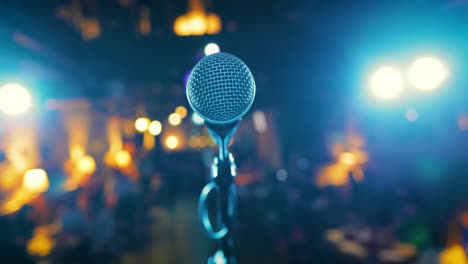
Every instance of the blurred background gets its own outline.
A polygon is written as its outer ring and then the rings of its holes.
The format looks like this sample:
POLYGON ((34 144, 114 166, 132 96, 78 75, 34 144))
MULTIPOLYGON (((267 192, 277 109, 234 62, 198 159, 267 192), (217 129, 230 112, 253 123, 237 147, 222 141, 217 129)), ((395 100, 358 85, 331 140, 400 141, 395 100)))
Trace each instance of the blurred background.
POLYGON ((325 1, 319 0, 58 0, 36 1, 0 1, 0 253, 2 263, 205 263, 217 248, 203 231, 197 216, 198 195, 209 179, 209 167, 216 150, 200 118, 189 108, 185 94, 185 83, 192 67, 204 56, 221 51, 235 54, 249 66, 257 83, 257 94, 254 105, 242 122, 230 146, 238 167, 237 186, 240 200, 235 236, 239 263, 415 263, 465 264, 468 247, 468 76, 468 0, 325 1))

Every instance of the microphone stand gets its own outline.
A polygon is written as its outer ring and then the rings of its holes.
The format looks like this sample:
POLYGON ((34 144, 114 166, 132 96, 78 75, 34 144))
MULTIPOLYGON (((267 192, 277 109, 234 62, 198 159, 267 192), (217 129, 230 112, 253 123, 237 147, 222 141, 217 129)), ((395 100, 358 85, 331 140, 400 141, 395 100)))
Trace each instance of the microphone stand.
POLYGON ((228 145, 237 128, 239 121, 226 125, 217 125, 206 123, 209 132, 211 136, 215 141, 219 150, 218 155, 214 158, 211 166, 210 181, 203 189, 200 196, 199 205, 199 216, 206 231, 211 238, 217 241, 218 249, 216 253, 208 259, 208 264, 236 264, 234 241, 232 237, 234 217, 237 204, 237 193, 234 181, 237 168, 233 156, 228 150, 228 145), (216 206, 215 219, 218 230, 214 229, 207 210, 207 199, 212 192, 214 192, 216 201, 216 206))

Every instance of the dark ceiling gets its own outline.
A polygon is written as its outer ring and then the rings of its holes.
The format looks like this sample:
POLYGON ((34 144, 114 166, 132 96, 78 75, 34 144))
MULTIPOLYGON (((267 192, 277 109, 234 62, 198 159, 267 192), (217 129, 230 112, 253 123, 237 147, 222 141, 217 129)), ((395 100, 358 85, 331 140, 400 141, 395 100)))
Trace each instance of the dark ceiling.
MULTIPOLYGON (((366 0, 354 1, 320 0, 204 0, 207 11, 219 14, 223 22, 223 31, 217 35, 194 37, 177 37, 172 30, 173 20, 187 10, 187 0, 129 1, 131 6, 124 6, 117 0, 102 0, 32 1, 19 0, 15 1, 2 1, 0 12, 0 64, 1 76, 27 77, 38 83, 43 97, 74 97, 79 96, 94 97, 123 96, 135 98, 152 105, 185 103, 183 81, 185 75, 201 56, 204 45, 209 42, 218 42, 222 50, 237 55, 249 65, 256 79, 258 92, 254 107, 268 108, 278 111, 280 118, 287 119, 291 127, 314 127, 325 122, 324 118, 316 118, 326 113, 340 112, 356 88, 352 74, 359 74, 356 62, 390 47, 394 50, 403 46, 405 41, 424 40, 450 40, 454 48, 463 49, 468 33, 467 0, 408 0, 384 1, 366 0), (99 20, 101 34, 95 39, 85 40, 74 26, 57 16, 57 9, 74 5, 79 5, 84 15, 99 20), (149 8, 152 31, 148 36, 140 35, 136 29, 141 8, 149 8)), ((310 129, 301 129, 288 136, 306 136, 310 129)))

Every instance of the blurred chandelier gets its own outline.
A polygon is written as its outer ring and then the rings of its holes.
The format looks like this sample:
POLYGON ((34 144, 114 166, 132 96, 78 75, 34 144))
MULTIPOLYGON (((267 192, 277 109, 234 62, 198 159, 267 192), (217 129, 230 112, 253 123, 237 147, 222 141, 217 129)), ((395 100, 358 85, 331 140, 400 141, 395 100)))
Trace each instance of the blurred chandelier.
POLYGON ((189 9, 187 13, 180 16, 175 20, 174 25, 174 32, 179 36, 198 36, 206 34, 216 34, 221 31, 222 25, 220 17, 216 14, 206 13, 206 12, 202 3, 201 0, 189 0, 189 9))

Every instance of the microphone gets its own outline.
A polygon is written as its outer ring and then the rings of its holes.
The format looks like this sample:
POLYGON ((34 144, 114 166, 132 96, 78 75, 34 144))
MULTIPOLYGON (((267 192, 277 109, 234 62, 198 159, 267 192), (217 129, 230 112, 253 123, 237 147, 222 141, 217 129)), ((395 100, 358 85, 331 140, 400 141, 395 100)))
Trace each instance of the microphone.
POLYGON ((227 146, 236 129, 239 122, 248 111, 253 103, 256 91, 255 81, 250 70, 240 59, 233 55, 219 52, 205 57, 196 64, 191 73, 188 79, 186 92, 188 101, 191 107, 199 116, 203 118, 210 134, 219 147, 219 159, 223 160, 228 157, 227 146))
POLYGON ((221 258, 229 264, 237 263, 234 252, 234 244, 231 234, 235 209, 237 202, 237 194, 234 182, 236 174, 236 167, 233 156, 228 150, 228 145, 240 121, 253 104, 256 91, 255 81, 249 68, 236 56, 226 53, 216 53, 205 57, 196 64, 189 76, 186 90, 188 102, 193 110, 204 120, 210 135, 216 143, 219 150, 218 157, 215 157, 211 167, 211 180, 202 190, 199 203, 199 213, 204 227, 210 237, 220 242, 220 249, 209 259, 208 263, 218 263, 217 259, 221 258), (216 196, 216 219, 218 230, 214 229, 209 217, 206 200, 213 191, 216 196))

